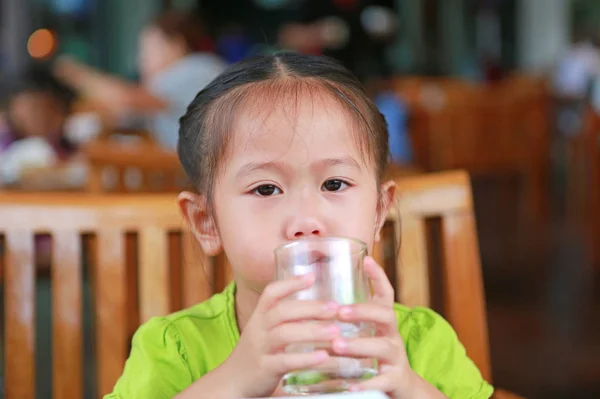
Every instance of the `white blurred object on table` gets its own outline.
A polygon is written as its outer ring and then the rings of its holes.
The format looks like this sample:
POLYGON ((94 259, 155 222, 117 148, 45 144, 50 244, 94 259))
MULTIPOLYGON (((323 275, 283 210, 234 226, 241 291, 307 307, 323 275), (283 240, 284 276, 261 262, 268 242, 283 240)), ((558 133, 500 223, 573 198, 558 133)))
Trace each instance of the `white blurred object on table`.
POLYGON ((58 158, 55 152, 51 146, 45 139, 38 137, 31 137, 14 143, 3 153, 0 159, 0 181, 3 184, 10 184, 18 181, 24 170, 34 168, 50 167, 58 162, 58 158))

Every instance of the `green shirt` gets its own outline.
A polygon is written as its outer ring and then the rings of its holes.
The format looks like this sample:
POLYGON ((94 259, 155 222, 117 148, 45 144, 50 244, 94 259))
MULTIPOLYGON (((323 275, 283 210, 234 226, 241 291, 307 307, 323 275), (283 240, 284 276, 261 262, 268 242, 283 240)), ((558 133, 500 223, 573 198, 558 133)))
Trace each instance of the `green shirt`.
MULTIPOLYGON (((175 396, 201 377, 217 367, 229 356, 239 339, 234 303, 235 285, 231 283, 223 292, 202 303, 165 317, 154 318, 139 328, 133 339, 131 354, 125 365, 124 371, 111 393, 103 399, 167 399, 175 396)), ((404 341, 411 368, 451 399, 488 399, 494 389, 484 381, 479 371, 466 354, 453 329, 441 316, 426 308, 410 309, 401 305, 395 305, 399 331, 404 341)))

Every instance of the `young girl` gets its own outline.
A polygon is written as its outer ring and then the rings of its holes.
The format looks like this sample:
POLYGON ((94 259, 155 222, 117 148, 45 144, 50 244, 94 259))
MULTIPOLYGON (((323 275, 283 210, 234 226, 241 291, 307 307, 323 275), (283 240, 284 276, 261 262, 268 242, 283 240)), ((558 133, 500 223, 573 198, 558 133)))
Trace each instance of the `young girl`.
POLYGON ((46 166, 68 158, 75 153, 76 147, 65 137, 64 126, 69 114, 74 95, 69 89, 58 82, 43 66, 32 66, 7 81, 3 100, 5 108, 5 121, 0 124, 0 185, 13 183, 18 180, 21 170, 27 167, 46 166))
POLYGON ((233 65, 198 94, 181 120, 178 150, 183 167, 196 184, 197 194, 185 192, 179 196, 180 208, 206 253, 212 256, 224 250, 234 271, 235 282, 207 301, 167 317, 154 318, 139 329, 134 338, 131 354, 110 398, 132 399, 193 398, 246 398, 284 395, 279 382, 286 373, 328 362, 328 352, 292 354, 281 350, 290 343, 330 341, 335 353, 351 357, 375 357, 380 363, 380 375, 352 386, 352 390, 376 389, 386 392, 392 398, 489 398, 493 389, 482 378, 448 323, 433 311, 421 308, 411 309, 394 303, 394 292, 384 272, 370 257, 365 260, 365 269, 376 291, 372 303, 347 306, 315 301, 281 300, 314 283, 314 275, 276 282, 273 249, 282 244, 311 236, 341 235, 361 239, 372 249, 394 196, 394 182, 381 182, 388 154, 388 137, 384 120, 359 83, 345 68, 326 58, 293 54, 281 54, 273 56, 260 56, 233 65), (343 339, 334 320, 374 322, 377 326, 376 338, 343 339), (315 319, 333 321, 329 326, 302 322, 315 319))

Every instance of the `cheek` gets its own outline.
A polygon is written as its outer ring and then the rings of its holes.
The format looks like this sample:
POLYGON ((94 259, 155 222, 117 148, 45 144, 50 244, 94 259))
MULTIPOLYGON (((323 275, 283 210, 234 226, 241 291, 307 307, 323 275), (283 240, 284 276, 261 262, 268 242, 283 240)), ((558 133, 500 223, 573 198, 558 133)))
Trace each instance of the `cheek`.
POLYGON ((368 192, 364 192, 349 198, 342 204, 332 207, 331 211, 335 217, 331 217, 332 229, 332 234, 337 235, 346 236, 360 240, 366 243, 370 251, 373 245, 375 235, 377 220, 377 204, 378 198, 376 194, 368 192))
POLYGON ((243 199, 232 198, 219 202, 215 197, 215 212, 217 220, 217 226, 224 250, 236 274, 244 280, 251 281, 258 286, 264 285, 275 278, 275 268, 273 251, 280 242, 279 219, 276 214, 270 213, 266 209, 262 211, 254 206, 248 206, 250 201, 243 199))

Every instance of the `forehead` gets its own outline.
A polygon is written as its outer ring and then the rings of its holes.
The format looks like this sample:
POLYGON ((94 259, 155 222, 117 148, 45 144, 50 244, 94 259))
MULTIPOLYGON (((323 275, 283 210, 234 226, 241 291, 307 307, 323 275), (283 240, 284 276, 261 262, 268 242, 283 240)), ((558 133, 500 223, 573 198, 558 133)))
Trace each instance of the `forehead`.
POLYGON ((256 92, 240 106, 231 130, 233 137, 231 148, 234 157, 255 155, 263 160, 271 161, 275 158, 285 157, 291 160, 298 157, 309 158, 348 155, 355 157, 357 161, 361 160, 357 134, 360 134, 357 124, 347 108, 331 95, 318 91, 301 90, 272 96, 258 96, 256 92))
POLYGON ((161 30, 155 26, 151 25, 144 28, 141 33, 139 37, 143 45, 146 41, 149 45, 151 41, 152 44, 167 42, 167 37, 163 34, 161 30))

